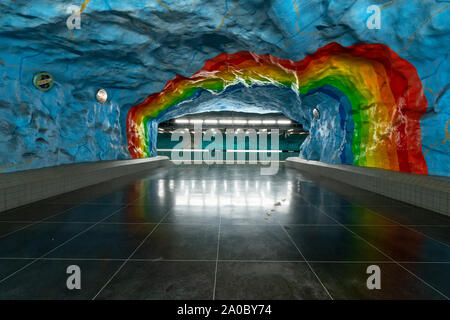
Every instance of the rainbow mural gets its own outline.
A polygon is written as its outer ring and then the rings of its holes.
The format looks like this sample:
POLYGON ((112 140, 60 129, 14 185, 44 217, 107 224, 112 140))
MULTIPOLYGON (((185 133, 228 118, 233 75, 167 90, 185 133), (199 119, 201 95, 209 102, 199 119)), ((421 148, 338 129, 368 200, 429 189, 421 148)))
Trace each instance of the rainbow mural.
POLYGON ((428 174, 427 166, 422 153, 420 119, 428 107, 420 79, 414 66, 399 56, 387 46, 382 44, 359 44, 348 47, 344 47, 336 43, 330 43, 300 61, 294 61, 243 51, 231 54, 223 53, 206 62, 203 68, 188 78, 178 75, 167 83, 162 91, 149 96, 141 103, 131 108, 127 116, 127 135, 129 152, 133 158, 149 157, 151 152, 149 145, 150 133, 148 127, 149 121, 154 119, 164 110, 177 107, 180 102, 194 98, 203 90, 219 93, 232 86, 243 85, 249 86, 273 85, 290 88, 302 96, 322 88, 333 88, 333 95, 337 94, 339 101, 349 101, 345 118, 352 122, 354 130, 351 143, 353 165, 380 168, 399 171, 423 174, 428 174))

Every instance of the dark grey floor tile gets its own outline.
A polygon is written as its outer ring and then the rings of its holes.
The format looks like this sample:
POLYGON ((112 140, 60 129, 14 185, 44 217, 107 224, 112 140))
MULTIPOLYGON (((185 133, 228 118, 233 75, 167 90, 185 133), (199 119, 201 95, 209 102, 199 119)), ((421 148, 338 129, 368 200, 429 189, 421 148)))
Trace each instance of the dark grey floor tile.
MULTIPOLYGON (((293 192, 292 197, 286 205, 289 207, 287 208, 296 209, 301 209, 301 207, 309 207, 313 205, 308 201, 304 199, 302 195, 294 193, 293 192)), ((285 205, 285 203, 281 203, 284 205, 285 205)))
POLYGON ((215 268, 215 262, 177 262, 161 261, 155 262, 129 261, 119 273, 112 280, 99 295, 96 299, 113 299, 164 300, 162 299, 172 300, 187 299, 185 300, 201 299, 203 300, 212 298, 215 268))
POLYGON ((113 215, 104 221, 108 223, 158 223, 169 213, 170 207, 158 206, 131 205, 119 210, 113 215))
POLYGON ((39 257, 44 254, 60 245, 74 236, 90 227, 92 225, 83 223, 77 224, 39 223, 0 239, 0 257, 9 257, 13 258, 18 257, 30 257, 34 258, 39 257))
POLYGON ((94 204, 120 204, 122 205, 131 203, 135 201, 140 196, 133 192, 127 192, 127 190, 121 190, 119 191, 114 192, 104 195, 102 195, 91 200, 87 203, 94 204))
POLYGON ((132 186, 125 186, 118 190, 111 191, 107 191, 110 187, 101 188, 103 187, 97 185, 86 188, 72 192, 50 199, 46 200, 47 203, 60 204, 78 204, 82 203, 99 204, 126 204, 135 201, 138 197, 142 195, 139 191, 135 191, 132 186))
POLYGON ((450 225, 450 219, 447 217, 431 211, 424 209, 404 204, 404 206, 383 206, 385 207, 377 206, 366 206, 371 210, 377 213, 398 223, 405 225, 450 225))
POLYGON ((49 300, 60 299, 91 299, 100 289, 118 268, 122 262, 120 261, 102 261, 52 260, 38 260, 38 261, 9 278, 0 284, 0 299, 16 300, 21 299, 49 300), (81 290, 74 289, 70 291, 67 287, 67 279, 71 274, 67 274, 67 268, 72 265, 79 266, 81 273, 80 281, 81 285, 81 290))
POLYGON ((414 226, 410 227, 410 228, 418 231, 423 233, 428 236, 434 239, 442 242, 450 246, 450 226, 414 226))
POLYGON ((404 204, 403 203, 390 198, 385 197, 374 193, 367 192, 367 194, 359 195, 355 195, 347 196, 347 200, 353 204, 354 205, 361 206, 388 207, 392 207, 403 206, 404 204))
POLYGON ((146 241, 133 256, 132 259, 164 259, 168 260, 172 259, 193 260, 212 260, 216 259, 217 253, 218 229, 218 225, 192 225, 170 224, 161 224, 150 236, 146 241))
POLYGON ((11 275, 34 260, 35 259, 6 259, 2 258, 1 260, 0 258, 0 282, 7 277, 11 275))
POLYGON ((75 206, 71 204, 48 204, 39 202, 39 203, 29 205, 19 208, 0 213, 0 221, 40 221, 44 219, 48 219, 50 217, 61 213, 75 206))
POLYGON ((47 199, 42 201, 49 204, 70 204, 74 205, 84 203, 93 200, 101 195, 103 193, 92 189, 92 187, 88 187, 60 195, 47 199))
POLYGON ((444 297, 399 266, 394 263, 312 263, 311 266, 317 274, 334 299, 403 299, 444 299, 444 297), (380 270, 381 289, 375 289, 369 290, 367 286, 368 277, 372 275, 367 273, 367 268, 371 265, 375 265, 379 266, 380 270))
POLYGON ((308 261, 372 261, 387 260, 387 258, 346 229, 340 226, 284 226, 300 250, 308 261))
POLYGON ((178 223, 185 224, 189 223, 196 224, 218 224, 220 219, 219 209, 215 207, 209 207, 195 206, 191 207, 183 206, 174 206, 171 210, 168 215, 162 222, 169 223, 178 223))
POLYGON ((336 207, 350 206, 354 206, 350 201, 335 194, 330 195, 329 193, 323 193, 312 190, 306 190, 302 189, 294 194, 293 201, 295 200, 298 205, 311 205, 321 207, 338 206, 336 207))
POLYGON ((266 300, 317 299, 330 299, 325 290, 306 263, 302 262, 285 263, 271 262, 224 262, 220 261, 218 265, 216 290, 215 299, 232 300, 266 300))
POLYGON ((395 223, 377 214, 372 211, 362 207, 356 206, 349 206, 345 207, 326 207, 322 210, 330 217, 334 219, 340 223, 346 225, 394 225, 395 223))
POLYGON ((79 258, 124 259, 128 258, 150 232, 154 229, 156 225, 148 224, 99 224, 94 227, 75 239, 62 246, 50 254, 49 257, 60 258, 79 258))
POLYGON ((63 213, 49 219, 45 222, 65 222, 69 223, 74 222, 97 222, 112 214, 124 206, 122 205, 109 205, 105 204, 101 205, 87 204, 83 204, 67 210, 63 213))
POLYGON ((0 222, 0 242, 3 237, 4 237, 25 227, 30 225, 30 223, 26 223, 8 222, 0 222))
POLYGON ((284 209, 283 207, 277 208, 276 206, 272 213, 273 217, 278 223, 285 224, 297 224, 320 225, 336 225, 336 222, 332 219, 324 214, 317 208, 313 206, 302 206, 300 207, 294 206, 284 209))
POLYGON ((349 228, 370 243, 392 258, 397 261, 404 261, 419 262, 423 261, 440 262, 450 262, 450 247, 433 240, 421 234, 400 226, 384 227, 369 227, 351 226, 349 228))
POLYGON ((275 217, 274 212, 269 209, 261 207, 255 207, 245 208, 247 207, 235 208, 234 207, 227 210, 221 209, 220 214, 221 220, 221 224, 226 225, 245 225, 274 224, 278 224, 274 217, 275 217))
POLYGON ((404 263, 403 266, 409 270, 439 291, 450 299, 450 263, 404 263))
POLYGON ((303 260, 301 256, 286 234, 280 226, 226 225, 221 225, 219 260, 267 260, 292 261, 303 260))

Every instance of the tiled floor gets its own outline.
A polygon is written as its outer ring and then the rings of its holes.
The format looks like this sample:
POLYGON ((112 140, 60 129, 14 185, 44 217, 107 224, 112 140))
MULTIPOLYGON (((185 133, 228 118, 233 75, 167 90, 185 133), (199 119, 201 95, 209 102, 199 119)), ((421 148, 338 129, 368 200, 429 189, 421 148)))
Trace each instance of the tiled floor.
POLYGON ((450 292, 450 218, 331 181, 315 181, 296 170, 282 167, 276 176, 260 176, 260 167, 255 165, 173 165, 130 179, 119 179, 0 214, 0 299, 299 299, 448 299, 450 292), (69 290, 66 286, 69 265, 78 265, 81 271, 81 290, 69 290), (369 265, 379 265, 381 273, 381 289, 369 290, 366 285, 369 265))

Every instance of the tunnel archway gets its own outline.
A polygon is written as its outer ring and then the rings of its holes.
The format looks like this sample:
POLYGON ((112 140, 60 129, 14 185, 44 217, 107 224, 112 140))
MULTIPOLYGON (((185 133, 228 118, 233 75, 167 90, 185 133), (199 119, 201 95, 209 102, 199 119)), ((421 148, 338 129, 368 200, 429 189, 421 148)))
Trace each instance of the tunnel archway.
MULTIPOLYGON (((331 43, 300 61, 296 62, 267 55, 260 55, 249 52, 223 53, 205 63, 203 68, 188 78, 177 75, 174 79, 169 81, 161 92, 152 94, 144 101, 130 109, 127 116, 127 135, 129 152, 133 158, 147 157, 154 154, 152 146, 157 132, 158 117, 169 114, 182 115, 183 106, 204 96, 205 92, 217 97, 237 88, 248 87, 274 86, 292 90, 299 98, 301 107, 319 105, 325 100, 329 99, 322 108, 340 124, 325 129, 330 133, 341 138, 340 162, 361 166, 375 167, 399 171, 427 174, 427 166, 421 150, 421 133, 419 120, 428 108, 421 82, 414 67, 386 46, 381 44, 359 44, 349 47, 343 47, 336 43, 331 43)), ((278 111, 283 112, 280 105, 278 111)), ((314 154, 318 151, 314 150, 310 154, 314 154)), ((295 111, 295 106, 289 106, 295 111)))
MULTIPOLYGON (((229 119, 234 118, 241 119, 282 119, 289 118, 296 123, 300 121, 305 122, 302 114, 292 112, 295 110, 302 110, 300 98, 292 90, 275 86, 262 86, 244 87, 236 86, 219 95, 215 95, 207 91, 203 91, 197 99, 180 105, 176 108, 170 108, 161 112, 154 120, 158 126, 168 126, 167 121, 176 118, 182 118, 186 115, 192 116, 199 115, 201 119, 229 119)), ((214 125, 203 124, 208 128, 213 128, 224 134, 226 129, 233 129, 237 130, 245 128, 249 128, 258 130, 258 128, 275 129, 276 125, 271 126, 266 124, 252 125, 243 125, 231 124, 225 125, 216 120, 218 124, 214 125)), ((152 151, 152 156, 157 153, 154 147, 160 145, 156 138, 160 139, 161 135, 151 133, 150 147, 152 151)), ((286 142, 285 137, 280 136, 279 141, 280 145, 286 146, 286 142)), ((280 129, 282 130, 285 125, 282 125, 280 129)), ((163 142, 166 147, 167 148, 168 144, 163 142)), ((197 150, 203 147, 196 147, 197 150)), ((167 135, 163 138, 167 140, 167 135)), ((190 127, 185 125, 181 127, 190 127)), ((237 144, 235 147, 240 148, 237 144)), ((225 142, 225 136, 223 138, 225 142)))

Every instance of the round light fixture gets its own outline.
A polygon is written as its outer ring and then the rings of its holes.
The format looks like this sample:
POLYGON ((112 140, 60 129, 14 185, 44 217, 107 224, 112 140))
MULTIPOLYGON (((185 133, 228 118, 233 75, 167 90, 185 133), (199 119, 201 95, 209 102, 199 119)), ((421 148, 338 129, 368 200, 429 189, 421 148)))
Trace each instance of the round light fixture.
POLYGON ((318 109, 316 108, 314 108, 313 111, 313 116, 315 120, 319 120, 320 118, 320 113, 318 109))
POLYGON ((97 92, 96 97, 98 101, 98 102, 103 103, 105 103, 107 100, 108 96, 106 90, 102 89, 99 89, 97 92))

